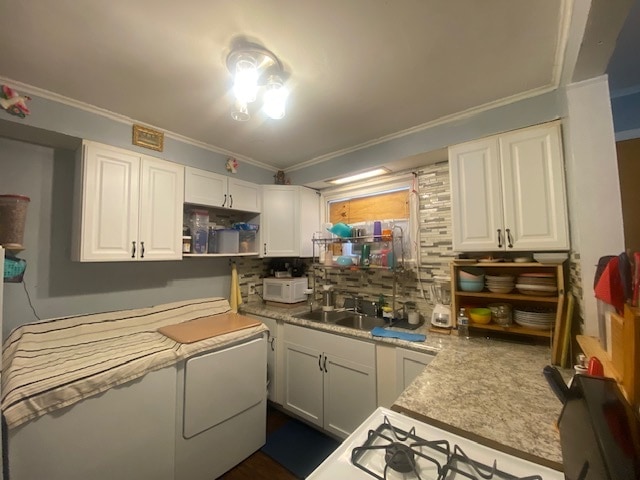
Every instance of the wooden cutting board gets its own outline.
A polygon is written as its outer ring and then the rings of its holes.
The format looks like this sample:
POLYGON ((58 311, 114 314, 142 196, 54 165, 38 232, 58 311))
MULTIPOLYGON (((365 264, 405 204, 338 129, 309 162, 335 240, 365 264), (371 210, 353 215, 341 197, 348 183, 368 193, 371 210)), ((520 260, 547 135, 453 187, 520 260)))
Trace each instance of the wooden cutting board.
POLYGON ((220 335, 260 325, 261 321, 234 313, 209 316, 177 324, 170 325, 159 328, 158 332, 180 343, 192 343, 220 335))

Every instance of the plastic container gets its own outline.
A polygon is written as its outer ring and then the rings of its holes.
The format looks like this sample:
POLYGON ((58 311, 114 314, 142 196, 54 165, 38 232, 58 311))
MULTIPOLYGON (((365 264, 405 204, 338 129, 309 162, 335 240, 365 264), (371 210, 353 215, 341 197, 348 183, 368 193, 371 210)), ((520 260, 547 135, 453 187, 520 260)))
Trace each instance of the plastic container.
POLYGON ((232 229, 224 229, 222 230, 216 230, 216 253, 239 253, 239 237, 240 231, 232 229))
POLYGON ((0 195, 0 245, 9 250, 24 250, 23 241, 27 210, 30 198, 25 196, 8 194, 6 195, 0 195))
POLYGON ((190 219, 191 223, 192 243, 192 252, 198 254, 207 254, 209 218, 209 214, 207 210, 192 210, 190 219))
POLYGON ((257 251, 256 242, 257 231, 239 231, 239 253, 249 253, 257 251))

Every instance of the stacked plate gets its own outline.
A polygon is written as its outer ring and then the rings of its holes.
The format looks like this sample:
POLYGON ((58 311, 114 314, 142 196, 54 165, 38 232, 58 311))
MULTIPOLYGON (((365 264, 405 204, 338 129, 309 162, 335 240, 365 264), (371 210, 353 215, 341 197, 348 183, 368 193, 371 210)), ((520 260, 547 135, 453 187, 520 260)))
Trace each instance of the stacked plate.
POLYGON ((557 294, 557 284, 555 276, 553 273, 525 273, 518 276, 515 287, 523 294, 541 296, 552 296, 557 294))
POLYGON ((503 274, 504 275, 485 275, 486 283, 488 290, 494 293, 508 293, 513 290, 515 285, 514 281, 516 276, 503 274))
POLYGON ((556 314, 554 309, 530 307, 522 307, 513 310, 513 319, 516 324, 529 328, 539 330, 547 330, 551 329, 555 321, 556 314))

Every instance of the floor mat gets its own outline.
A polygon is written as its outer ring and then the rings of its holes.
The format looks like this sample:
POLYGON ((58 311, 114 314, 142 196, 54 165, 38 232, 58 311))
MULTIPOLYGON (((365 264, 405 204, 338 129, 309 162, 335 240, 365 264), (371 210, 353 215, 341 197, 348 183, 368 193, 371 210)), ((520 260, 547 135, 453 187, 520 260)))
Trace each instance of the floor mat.
POLYGON ((283 466, 299 478, 304 479, 328 456, 339 446, 339 442, 296 420, 289 420, 281 427, 268 435, 265 446, 260 450, 264 453, 283 466))

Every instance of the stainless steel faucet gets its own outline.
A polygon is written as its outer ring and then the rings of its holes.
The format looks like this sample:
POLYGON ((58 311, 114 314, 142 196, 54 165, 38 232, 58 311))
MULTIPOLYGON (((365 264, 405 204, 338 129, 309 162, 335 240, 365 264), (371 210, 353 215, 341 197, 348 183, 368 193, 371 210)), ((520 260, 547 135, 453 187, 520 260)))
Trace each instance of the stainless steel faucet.
POLYGON ((362 309, 363 297, 359 295, 355 294, 349 298, 345 298, 345 309, 354 311, 354 313, 362 313, 362 309))

